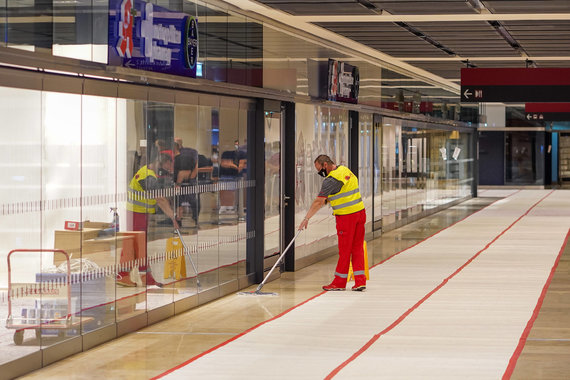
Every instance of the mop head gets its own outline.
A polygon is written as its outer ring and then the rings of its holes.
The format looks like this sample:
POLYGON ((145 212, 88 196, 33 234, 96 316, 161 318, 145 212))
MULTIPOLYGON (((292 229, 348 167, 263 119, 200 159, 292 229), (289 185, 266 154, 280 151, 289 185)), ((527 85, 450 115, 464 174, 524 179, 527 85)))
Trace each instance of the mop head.
POLYGON ((246 292, 240 292, 236 294, 240 295, 244 295, 249 296, 249 295, 260 296, 278 296, 278 293, 270 292, 262 292, 259 290, 254 290, 256 291, 246 292))

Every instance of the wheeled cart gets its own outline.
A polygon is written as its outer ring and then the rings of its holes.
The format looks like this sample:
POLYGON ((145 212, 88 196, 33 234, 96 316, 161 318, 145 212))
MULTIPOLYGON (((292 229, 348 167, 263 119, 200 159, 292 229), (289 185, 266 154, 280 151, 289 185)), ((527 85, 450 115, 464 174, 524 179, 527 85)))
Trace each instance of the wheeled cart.
POLYGON ((59 337, 65 337, 68 330, 80 328, 81 324, 91 321, 93 317, 79 317, 72 315, 71 283, 70 262, 69 256, 64 250, 54 249, 17 249, 9 252, 7 257, 8 279, 8 315, 6 323, 7 328, 16 330, 13 337, 15 345, 22 345, 25 330, 30 329, 35 330, 37 339, 41 337, 43 330, 56 330, 59 337), (11 255, 18 252, 35 252, 39 253, 48 252, 59 253, 65 256, 67 269, 64 280, 44 282, 42 281, 29 284, 12 284, 12 278, 11 255), (35 298, 34 308, 22 308, 20 315, 13 315, 12 303, 15 298, 35 298))

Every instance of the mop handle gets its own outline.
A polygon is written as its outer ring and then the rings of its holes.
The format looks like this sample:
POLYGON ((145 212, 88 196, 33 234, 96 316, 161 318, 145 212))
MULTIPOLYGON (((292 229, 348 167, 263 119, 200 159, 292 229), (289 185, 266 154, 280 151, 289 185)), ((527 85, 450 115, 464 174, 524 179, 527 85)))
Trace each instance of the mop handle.
POLYGON ((262 282, 257 288, 256 291, 259 291, 263 286, 270 276, 273 271, 280 262, 283 257, 294 242, 298 236, 302 231, 303 230, 298 230, 298 231, 294 237, 279 257, 267 275, 262 282))
MULTIPOLYGON (((188 257, 194 270, 196 274, 197 275, 198 275, 198 271, 193 261, 191 255, 190 257, 190 252, 183 239, 179 230, 180 229, 175 229, 175 231, 179 238, 184 248, 184 251, 188 253, 188 257)), ((198 282, 199 284, 199 281, 198 282)))

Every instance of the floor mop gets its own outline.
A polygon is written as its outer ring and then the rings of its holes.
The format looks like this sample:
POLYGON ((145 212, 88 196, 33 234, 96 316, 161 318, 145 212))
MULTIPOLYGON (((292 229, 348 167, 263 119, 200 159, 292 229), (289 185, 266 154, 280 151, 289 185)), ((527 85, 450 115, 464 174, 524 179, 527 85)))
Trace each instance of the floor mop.
POLYGON ((265 277, 263 281, 259 284, 255 291, 247 292, 242 292, 236 293, 239 295, 264 295, 277 296, 277 293, 269 292, 261 292, 262 288, 274 270, 281 261, 284 256, 288 250, 294 242, 302 230, 298 230, 298 231, 294 237, 285 249, 281 254, 269 272, 265 277))

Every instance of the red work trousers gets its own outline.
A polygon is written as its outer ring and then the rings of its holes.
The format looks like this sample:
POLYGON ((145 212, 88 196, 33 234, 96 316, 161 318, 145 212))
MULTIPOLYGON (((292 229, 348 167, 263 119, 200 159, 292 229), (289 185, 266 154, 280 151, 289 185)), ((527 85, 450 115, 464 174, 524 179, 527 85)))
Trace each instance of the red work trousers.
POLYGON ((337 235, 338 239, 339 257, 335 272, 335 276, 333 284, 340 287, 345 287, 348 279, 348 273, 351 260, 352 260, 353 271, 355 280, 355 286, 364 286, 366 282, 364 263, 364 253, 363 246, 365 231, 366 214, 364 209, 355 213, 344 215, 336 215, 336 221, 337 235))

